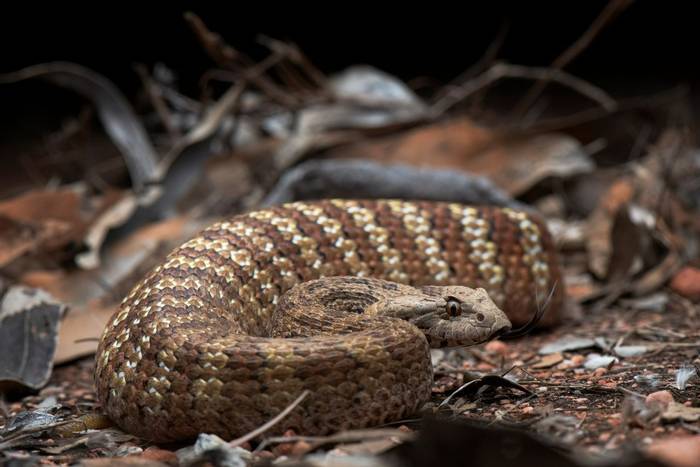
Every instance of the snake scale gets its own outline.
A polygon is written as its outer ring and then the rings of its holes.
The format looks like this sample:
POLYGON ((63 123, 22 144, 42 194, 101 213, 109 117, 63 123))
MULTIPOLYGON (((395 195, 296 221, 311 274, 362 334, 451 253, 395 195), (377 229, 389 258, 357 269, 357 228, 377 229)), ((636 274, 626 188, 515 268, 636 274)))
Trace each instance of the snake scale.
POLYGON ((509 324, 500 307, 514 325, 525 323, 554 289, 542 324, 555 324, 563 297, 557 255, 544 223, 537 216, 507 208, 475 207, 452 203, 385 200, 325 200, 293 203, 242 214, 214 224, 175 250, 131 291, 107 325, 97 350, 95 377, 98 396, 106 413, 124 430, 155 441, 186 440, 206 431, 229 439, 247 433, 281 412, 306 389, 311 393, 272 432, 291 428, 303 434, 318 434, 385 423, 411 414, 430 398, 432 375, 429 346, 478 343, 505 331, 509 324))

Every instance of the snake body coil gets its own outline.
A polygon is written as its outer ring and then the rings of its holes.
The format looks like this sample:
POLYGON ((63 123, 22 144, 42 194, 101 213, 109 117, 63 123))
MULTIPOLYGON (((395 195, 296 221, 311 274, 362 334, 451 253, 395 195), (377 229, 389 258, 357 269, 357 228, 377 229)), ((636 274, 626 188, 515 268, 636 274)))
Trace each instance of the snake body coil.
MULTIPOLYGON (((280 412, 306 389, 312 392, 276 429, 292 428, 309 435, 384 423, 410 414, 429 398, 432 376, 427 338, 414 324, 388 316, 364 317, 362 308, 345 314, 325 311, 284 294, 298 284, 329 276, 350 276, 382 279, 408 285, 459 285, 484 288, 516 326, 528 320, 558 282, 543 324, 555 323, 562 298, 560 273, 551 239, 540 219, 508 208, 473 207, 449 203, 430 202, 329 200, 316 202, 299 202, 240 215, 213 225, 174 251, 130 292, 106 328, 98 348, 95 375, 98 396, 107 414, 127 431, 158 441, 188 439, 203 431, 231 438, 252 430, 280 412)), ((348 300, 377 308, 383 298, 401 294, 401 303, 442 300, 439 288, 400 289, 378 281, 345 279, 352 288, 340 299, 330 292, 326 307, 348 300)), ((315 289, 329 288, 320 281, 315 289)))

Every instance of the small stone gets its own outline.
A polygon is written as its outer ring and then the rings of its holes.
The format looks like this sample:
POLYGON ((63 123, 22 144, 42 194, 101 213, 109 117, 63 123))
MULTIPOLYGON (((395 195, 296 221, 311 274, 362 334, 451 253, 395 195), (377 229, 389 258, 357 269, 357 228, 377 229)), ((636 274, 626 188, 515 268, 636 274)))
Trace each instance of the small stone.
POLYGON ((306 453, 311 450, 311 445, 307 442, 302 440, 297 442, 293 445, 290 453, 294 456, 300 456, 306 453))
POLYGON ((606 374, 608 370, 606 369, 608 368, 601 367, 600 368, 596 368, 593 372, 593 377, 598 378, 599 378, 606 374))
POLYGON ((521 408, 521 412, 524 414, 531 414, 535 411, 534 407, 528 406, 521 408))
POLYGON ((571 366, 574 368, 579 367, 584 363, 585 359, 586 358, 582 355, 576 354, 578 355, 575 355, 570 358, 571 366))
POLYGON ((177 464, 178 460, 176 453, 171 451, 155 447, 147 447, 140 456, 141 457, 153 461, 157 462, 161 462, 174 465, 177 464))
POLYGON ((689 467, 698 466, 697 461, 700 457, 700 436, 686 436, 684 437, 675 437, 657 441, 647 448, 647 453, 652 457, 664 463, 678 467, 689 467))
POLYGON ((484 362, 481 362, 476 365, 476 370, 481 371, 488 372, 493 370, 494 366, 488 363, 484 362))
POLYGON ((509 350, 509 345, 499 340, 495 340, 487 343, 484 347, 486 351, 493 354, 506 355, 509 350))
POLYGON ((670 288, 680 295, 689 299, 694 302, 700 301, 700 269, 688 266, 687 266, 680 269, 672 279, 670 283, 670 288))
POLYGON ((272 450, 272 451, 275 455, 276 456, 289 456, 291 452, 293 447, 293 443, 282 443, 275 446, 272 450))
POLYGON ((658 404, 663 407, 667 407, 670 403, 674 401, 673 395, 670 391, 666 390, 662 390, 651 393, 646 396, 645 403, 648 405, 654 404, 658 404))

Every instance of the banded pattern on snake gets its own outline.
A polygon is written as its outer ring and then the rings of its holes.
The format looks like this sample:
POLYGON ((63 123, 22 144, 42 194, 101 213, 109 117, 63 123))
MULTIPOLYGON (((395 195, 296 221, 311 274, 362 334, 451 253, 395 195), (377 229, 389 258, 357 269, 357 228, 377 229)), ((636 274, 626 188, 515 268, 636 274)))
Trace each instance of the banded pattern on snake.
POLYGON ((411 414, 429 398, 432 379, 429 345, 473 344, 504 331, 508 321, 482 291, 467 288, 483 288, 516 326, 527 321, 555 287, 543 325, 556 323, 563 290, 555 249, 543 222, 535 216, 507 208, 475 207, 451 203, 384 200, 330 200, 294 203, 239 215, 211 226, 173 252, 130 292, 106 327, 97 352, 95 376, 98 395, 106 413, 125 430, 156 441, 184 440, 206 431, 230 438, 246 433, 276 415, 306 389, 312 392, 275 430, 293 428, 304 434, 317 434, 384 423, 411 414), (313 281, 330 275, 347 277, 313 281))

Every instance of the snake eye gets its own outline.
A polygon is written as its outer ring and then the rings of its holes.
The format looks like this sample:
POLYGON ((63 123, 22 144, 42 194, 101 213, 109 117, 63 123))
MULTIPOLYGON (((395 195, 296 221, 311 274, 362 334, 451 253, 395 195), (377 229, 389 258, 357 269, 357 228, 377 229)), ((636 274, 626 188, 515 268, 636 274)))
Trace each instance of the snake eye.
POLYGON ((461 313, 461 306, 459 302, 458 301, 453 299, 449 299, 447 302, 446 306, 446 310, 448 314, 449 317, 455 317, 460 315, 461 313))

